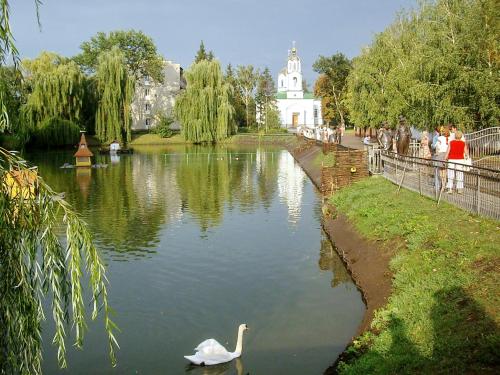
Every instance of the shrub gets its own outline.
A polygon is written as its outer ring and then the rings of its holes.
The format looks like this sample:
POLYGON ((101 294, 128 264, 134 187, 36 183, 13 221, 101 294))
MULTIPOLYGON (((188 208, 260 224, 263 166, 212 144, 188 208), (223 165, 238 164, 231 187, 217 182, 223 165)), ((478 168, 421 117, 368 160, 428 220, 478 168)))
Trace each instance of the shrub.
POLYGON ((43 147, 48 147, 73 145, 79 142, 80 130, 79 126, 69 120, 65 120, 57 117, 52 117, 46 119, 40 123, 39 127, 33 133, 32 141, 36 146, 43 147))
POLYGON ((155 127, 151 129, 151 133, 157 134, 161 137, 164 138, 168 138, 172 136, 173 132, 170 128, 171 124, 174 122, 173 118, 165 116, 166 115, 161 115, 158 121, 158 123, 155 127))

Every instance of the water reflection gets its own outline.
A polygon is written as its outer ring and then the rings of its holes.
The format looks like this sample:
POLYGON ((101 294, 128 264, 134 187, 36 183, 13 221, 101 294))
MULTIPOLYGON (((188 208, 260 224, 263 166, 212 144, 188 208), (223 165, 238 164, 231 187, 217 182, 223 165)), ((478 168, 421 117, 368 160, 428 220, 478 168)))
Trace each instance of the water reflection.
POLYGON ((237 210, 243 213, 252 213, 260 207, 269 210, 277 190, 281 203, 287 206, 289 224, 296 225, 300 216, 305 174, 287 151, 271 151, 259 149, 241 150, 224 147, 184 146, 158 149, 146 149, 131 155, 97 155, 95 162, 109 164, 108 169, 66 170, 57 167, 72 159, 68 152, 30 155, 32 162, 38 165, 43 175, 57 191, 64 191, 69 201, 86 217, 100 244, 112 256, 123 260, 129 257, 143 257, 155 252, 161 228, 180 221, 187 212, 195 221, 203 233, 221 224, 225 210, 237 210), (67 174, 76 174, 76 180, 68 179, 67 174))
POLYGON ((346 286, 351 286, 352 284, 351 278, 342 260, 338 254, 337 251, 332 244, 323 230, 322 235, 320 253, 320 257, 318 262, 319 268, 323 271, 331 271, 333 275, 331 282, 332 289, 342 284, 346 284, 346 286))
POLYGON ((191 375, 240 375, 249 374, 248 372, 244 374, 244 368, 243 363, 241 358, 237 358, 230 362, 218 365, 210 366, 203 366, 187 365, 185 373, 191 375))
MULTIPOLYGON (((361 318, 364 308, 359 292, 349 284, 349 276, 326 237, 321 237, 319 214, 321 210, 314 187, 287 152, 267 148, 195 147, 177 146, 158 148, 136 149, 134 155, 121 155, 118 163, 110 164, 110 155, 97 155, 95 163, 108 164, 108 168, 92 169, 90 175, 82 176, 75 170, 58 169, 61 164, 72 161, 72 153, 34 155, 27 159, 40 166, 40 173, 57 191, 66 192, 66 197, 85 218, 96 238, 98 247, 105 252, 111 289, 109 302, 117 312, 116 321, 122 330, 119 337, 118 367, 111 368, 106 353, 106 342, 101 333, 101 322, 91 322, 84 352, 68 348, 69 374, 165 373, 170 374, 294 374, 319 373, 328 366, 352 336, 361 318), (220 341, 225 345, 233 346, 231 332, 243 320, 253 327, 245 340, 244 359, 214 367, 187 367, 183 355, 191 352, 194 345, 207 337, 229 337, 229 342, 220 341)), ((57 373, 56 350, 50 345, 53 326, 44 330, 44 373, 57 373)))
POLYGON ((288 219, 290 223, 296 225, 300 217, 304 182, 305 182, 305 174, 289 153, 285 153, 280 155, 278 183, 279 193, 279 197, 288 206, 288 219))

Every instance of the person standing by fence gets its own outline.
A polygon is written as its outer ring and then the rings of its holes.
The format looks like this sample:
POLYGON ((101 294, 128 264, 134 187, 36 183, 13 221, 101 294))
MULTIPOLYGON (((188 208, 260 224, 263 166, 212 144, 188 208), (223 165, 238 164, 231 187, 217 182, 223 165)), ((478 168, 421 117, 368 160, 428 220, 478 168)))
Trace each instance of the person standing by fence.
POLYGON ((429 159, 431 158, 431 153, 429 147, 429 136, 427 131, 424 131, 421 138, 420 143, 419 156, 420 158, 429 159))
POLYGON ((446 178, 446 169, 444 163, 446 155, 449 145, 449 129, 441 126, 440 130, 440 134, 437 140, 435 147, 435 152, 434 157, 436 169, 436 182, 435 180, 436 191, 443 190, 445 186, 446 178))
POLYGON ((466 143, 463 140, 463 135, 461 131, 456 131, 455 138, 449 142, 449 146, 444 159, 448 161, 448 166, 447 175, 448 179, 446 187, 447 189, 447 193, 452 193, 454 184, 456 184, 457 193, 462 195, 464 186, 463 169, 463 165, 466 161, 465 160, 468 156, 468 151, 466 143))

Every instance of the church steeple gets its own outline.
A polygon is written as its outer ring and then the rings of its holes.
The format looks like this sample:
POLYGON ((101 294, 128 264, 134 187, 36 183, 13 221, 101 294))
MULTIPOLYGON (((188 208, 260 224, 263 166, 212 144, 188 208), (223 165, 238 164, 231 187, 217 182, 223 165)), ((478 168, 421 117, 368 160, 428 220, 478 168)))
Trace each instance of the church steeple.
POLYGON ((288 49, 288 54, 287 63, 286 67, 281 70, 278 77, 278 92, 286 92, 287 98, 303 98, 302 76, 301 69, 301 60, 298 55, 295 40, 292 43, 292 49, 288 49))

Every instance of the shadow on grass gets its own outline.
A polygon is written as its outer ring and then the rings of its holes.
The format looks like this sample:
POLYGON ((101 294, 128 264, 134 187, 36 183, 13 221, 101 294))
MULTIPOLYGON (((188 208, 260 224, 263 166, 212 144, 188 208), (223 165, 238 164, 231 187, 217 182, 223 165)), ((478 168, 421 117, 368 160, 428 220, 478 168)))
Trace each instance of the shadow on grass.
POLYGON ((328 369, 325 374, 343 373, 356 374, 366 373, 377 374, 495 374, 500 373, 500 363, 499 359, 500 347, 500 340, 499 329, 494 320, 489 317, 479 304, 474 301, 462 288, 455 287, 438 290, 434 295, 435 302, 430 311, 430 316, 433 335, 426 338, 433 341, 425 343, 433 348, 431 357, 422 355, 418 347, 409 337, 407 325, 402 319, 392 315, 386 327, 389 332, 389 339, 387 345, 375 338, 375 343, 373 347, 360 352, 348 349, 339 360, 348 364, 338 363, 334 370, 328 369))

